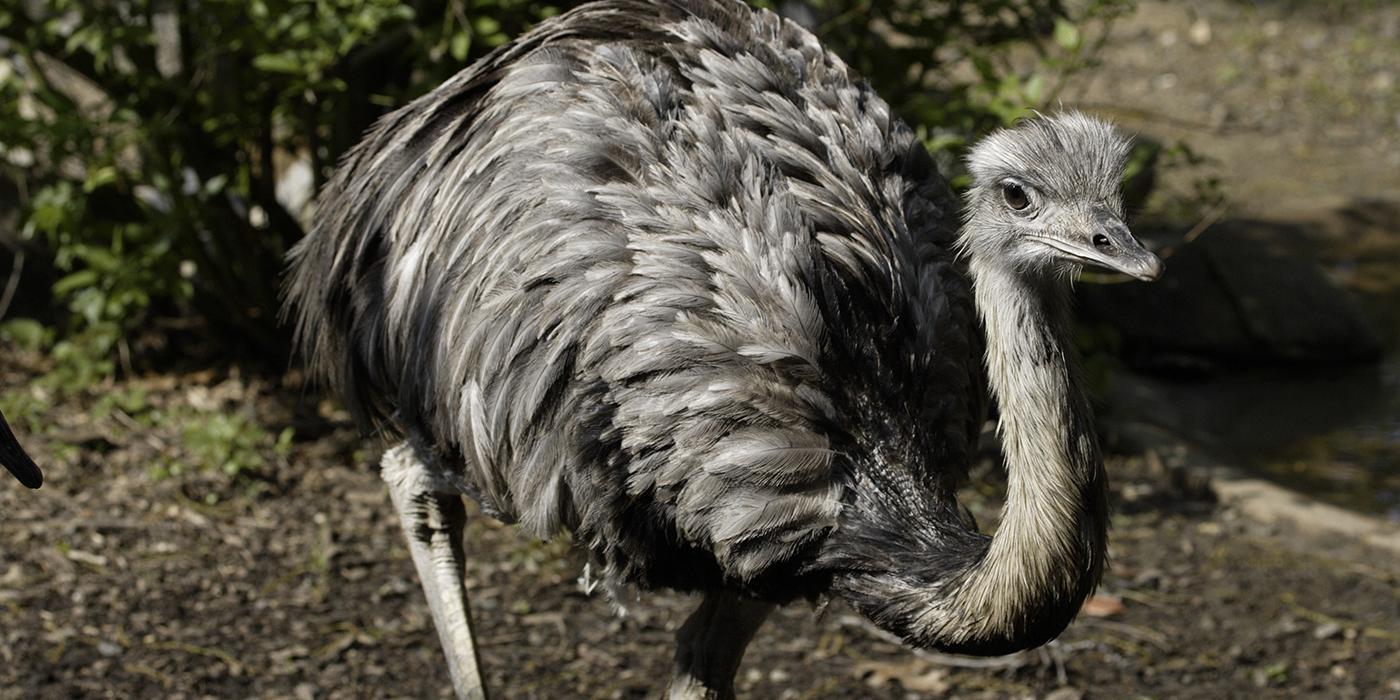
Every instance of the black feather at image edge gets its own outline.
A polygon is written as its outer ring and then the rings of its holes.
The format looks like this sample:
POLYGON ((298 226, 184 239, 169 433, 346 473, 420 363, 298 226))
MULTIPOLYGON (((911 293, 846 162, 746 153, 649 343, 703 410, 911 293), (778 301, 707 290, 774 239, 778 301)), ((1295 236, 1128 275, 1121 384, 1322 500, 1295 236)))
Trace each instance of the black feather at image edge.
POLYGON ((8 423, 4 416, 0 412, 0 462, 25 486, 31 489, 37 489, 43 484, 43 475, 39 468, 19 444, 8 423))

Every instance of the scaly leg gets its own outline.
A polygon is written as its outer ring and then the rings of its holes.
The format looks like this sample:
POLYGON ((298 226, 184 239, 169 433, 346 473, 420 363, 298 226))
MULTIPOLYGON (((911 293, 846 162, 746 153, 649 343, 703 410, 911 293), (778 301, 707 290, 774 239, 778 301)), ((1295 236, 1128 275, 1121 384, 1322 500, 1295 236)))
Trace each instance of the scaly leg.
POLYGON ((668 696, 669 700, 728 700, 734 698, 733 681, 747 646, 774 606, 724 591, 707 593, 700 605, 676 633, 678 647, 668 696))
POLYGON ((393 504, 400 517, 415 566, 430 607, 432 618, 446 656, 455 694, 465 700, 486 700, 487 696, 480 672, 471 625, 464 575, 463 533, 465 522, 465 510, 460 494, 437 486, 431 470, 415 453, 411 445, 404 443, 386 452, 381 462, 381 476, 388 486, 393 504))

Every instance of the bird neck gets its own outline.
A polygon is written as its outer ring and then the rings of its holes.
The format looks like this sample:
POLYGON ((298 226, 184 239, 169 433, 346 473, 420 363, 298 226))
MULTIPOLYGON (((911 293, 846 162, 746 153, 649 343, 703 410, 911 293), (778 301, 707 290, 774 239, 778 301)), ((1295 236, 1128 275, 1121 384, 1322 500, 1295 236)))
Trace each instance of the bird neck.
POLYGON ((973 255, 969 264, 977 306, 987 340, 986 368, 1000 411, 999 427, 1008 469, 1008 496, 996 534, 988 539, 955 514, 956 503, 923 501, 922 508, 909 502, 922 493, 891 476, 900 460, 878 460, 858 472, 865 479, 821 563, 841 573, 832 580, 832 589, 874 623, 915 646, 982 655, 1004 654, 1043 644, 1063 631, 1098 581, 1103 567, 1106 536, 1106 480, 1097 448, 1089 406, 1082 392, 1068 337, 1068 287, 1064 279, 1033 278, 973 255))
POLYGON ((1063 278, 1029 276, 999 263, 973 258, 970 262, 976 305, 987 338, 986 369, 1000 415, 998 428, 1008 473, 1008 492, 999 526, 982 557, 970 566, 951 593, 950 610, 958 611, 975 638, 1015 637, 1036 645, 1059 633, 1073 617, 1085 596, 1097 585, 1103 567, 1106 538, 1106 478, 1093 427, 1092 412, 1082 389, 1070 339, 1068 284, 1063 278))

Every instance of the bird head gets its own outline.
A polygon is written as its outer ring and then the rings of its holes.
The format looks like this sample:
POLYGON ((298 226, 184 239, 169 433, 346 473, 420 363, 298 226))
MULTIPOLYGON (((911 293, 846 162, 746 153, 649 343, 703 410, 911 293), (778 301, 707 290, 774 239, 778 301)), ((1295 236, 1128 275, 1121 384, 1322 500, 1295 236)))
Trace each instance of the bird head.
POLYGON ((970 255, 1000 259, 1017 270, 1029 273, 1051 272, 1072 274, 1087 264, 1148 281, 1157 278, 1164 268, 1161 260, 1138 243, 1123 221, 1120 181, 1130 144, 1110 124, 1075 112, 1032 118, 1012 128, 997 130, 974 145, 967 160, 973 180, 966 202, 966 223, 958 245, 970 255))

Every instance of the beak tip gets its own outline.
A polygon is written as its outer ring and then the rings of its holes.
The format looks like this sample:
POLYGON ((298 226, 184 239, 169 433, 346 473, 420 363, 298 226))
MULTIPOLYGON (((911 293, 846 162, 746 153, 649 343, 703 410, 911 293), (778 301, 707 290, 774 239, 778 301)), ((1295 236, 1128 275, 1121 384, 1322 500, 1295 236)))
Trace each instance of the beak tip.
POLYGON ((1161 259, 1155 255, 1151 255, 1150 259, 1136 276, 1140 280, 1146 282, 1154 281, 1161 277, 1165 269, 1165 265, 1161 259))

